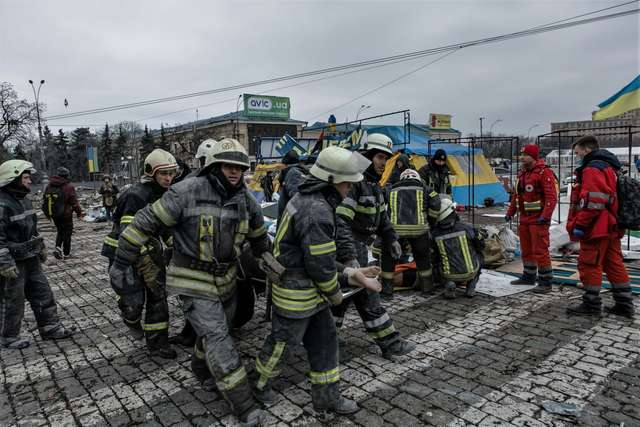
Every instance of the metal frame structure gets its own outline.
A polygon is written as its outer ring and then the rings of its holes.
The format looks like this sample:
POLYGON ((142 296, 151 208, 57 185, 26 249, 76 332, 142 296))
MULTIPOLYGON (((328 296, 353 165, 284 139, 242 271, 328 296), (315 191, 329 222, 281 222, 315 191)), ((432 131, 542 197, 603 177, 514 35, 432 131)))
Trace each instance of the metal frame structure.
MULTIPOLYGON (((553 144, 554 149, 558 149, 558 155, 557 176, 560 181, 562 178, 562 163, 561 156, 563 150, 571 150, 574 142, 581 137, 587 135, 591 135, 597 138, 599 136, 626 136, 628 143, 629 173, 631 173, 632 161, 632 151, 634 135, 640 134, 640 126, 628 125, 630 126, 614 126, 559 130, 537 136, 537 145, 542 149, 553 144), (546 142, 551 141, 550 145, 546 142)), ((563 203, 558 200, 558 222, 561 223, 561 210, 563 204, 569 204, 569 202, 563 203)), ((630 250, 630 241, 631 233, 628 231, 627 240, 627 250, 630 250)), ((570 169, 572 174, 574 169, 573 156, 571 156, 570 169)))

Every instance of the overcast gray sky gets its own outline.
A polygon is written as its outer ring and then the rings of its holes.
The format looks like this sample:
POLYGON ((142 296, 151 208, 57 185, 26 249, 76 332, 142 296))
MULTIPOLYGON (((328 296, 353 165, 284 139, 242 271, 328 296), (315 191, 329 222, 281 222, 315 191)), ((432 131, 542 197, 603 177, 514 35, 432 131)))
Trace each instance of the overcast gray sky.
MULTIPOLYGON (((210 89, 517 31, 624 2, 618 1, 358 1, 323 2, 319 1, 177 1, 158 0, 64 1, 0 0, 0 79, 13 83, 22 97, 33 97, 27 79, 46 80, 41 97, 51 115, 210 89), (62 103, 66 97, 71 104, 66 111, 62 103)), ((341 108, 335 107, 436 58, 429 57, 271 93, 291 97, 292 118, 308 121, 325 120, 331 109, 340 121, 354 118, 360 104, 372 105, 367 114, 376 114, 410 108, 412 123, 426 123, 429 112, 453 114, 453 126, 465 134, 478 131, 478 117, 487 117, 485 130, 499 117, 493 133, 524 134, 532 124, 541 124, 531 134, 548 132, 550 122, 587 119, 598 104, 630 81, 639 73, 639 19, 632 16, 485 46, 464 49, 392 85, 341 108)), ((200 106, 239 96, 239 91, 103 114, 49 122, 54 131, 63 125, 101 125, 122 120, 138 120, 153 128, 193 120, 198 106, 200 119, 236 110, 236 101, 200 106), (145 118, 189 108, 189 111, 151 119, 145 118)), ((255 94, 294 82, 243 90, 255 94)), ((401 116, 384 120, 389 124, 401 124, 401 116)))

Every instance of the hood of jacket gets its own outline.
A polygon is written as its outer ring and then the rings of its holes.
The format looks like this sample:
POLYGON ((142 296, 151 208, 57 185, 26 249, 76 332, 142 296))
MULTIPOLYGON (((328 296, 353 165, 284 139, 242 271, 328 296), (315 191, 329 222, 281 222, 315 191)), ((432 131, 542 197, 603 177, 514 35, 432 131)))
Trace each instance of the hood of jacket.
POLYGON ((604 149, 600 149, 587 154, 583 159, 582 165, 576 169, 578 172, 582 172, 591 162, 596 161, 602 161, 608 164, 616 170, 621 170, 621 163, 615 155, 609 151, 604 149))
POLYGON ((281 171, 279 175, 278 180, 280 184, 284 183, 284 181, 288 172, 295 168, 296 168, 300 169, 301 173, 305 174, 306 175, 308 173, 306 169, 300 164, 292 164, 294 165, 289 165, 283 169, 281 171))
POLYGON ((300 184, 299 191, 302 194, 309 194, 321 192, 327 201, 334 209, 338 207, 342 200, 340 193, 336 190, 334 186, 313 176, 309 175, 307 179, 300 184))
POLYGON ((49 184, 53 186, 59 187, 64 185, 70 182, 68 179, 57 175, 55 175, 50 178, 49 184))

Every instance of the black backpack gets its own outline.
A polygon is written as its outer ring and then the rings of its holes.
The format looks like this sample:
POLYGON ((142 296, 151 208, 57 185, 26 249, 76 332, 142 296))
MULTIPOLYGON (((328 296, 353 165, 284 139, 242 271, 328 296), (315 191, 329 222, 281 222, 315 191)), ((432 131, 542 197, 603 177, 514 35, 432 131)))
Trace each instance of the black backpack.
POLYGON ((60 218, 64 216, 64 210, 65 206, 64 199, 64 192, 62 186, 55 186, 49 185, 45 191, 43 196, 43 200, 42 209, 46 217, 50 219, 56 219, 60 218))
POLYGON ((627 175, 618 174, 617 183, 617 195, 619 205, 617 219, 618 225, 622 228, 633 230, 640 230, 640 181, 627 175))

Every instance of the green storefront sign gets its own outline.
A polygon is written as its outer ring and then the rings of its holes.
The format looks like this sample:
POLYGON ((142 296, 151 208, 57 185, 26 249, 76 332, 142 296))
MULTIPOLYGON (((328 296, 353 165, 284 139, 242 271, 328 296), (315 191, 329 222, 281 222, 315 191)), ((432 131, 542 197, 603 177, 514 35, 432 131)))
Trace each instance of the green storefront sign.
POLYGON ((244 94, 243 97, 245 115, 249 117, 262 118, 273 118, 286 120, 290 118, 290 99, 286 97, 265 96, 261 95, 244 94))

